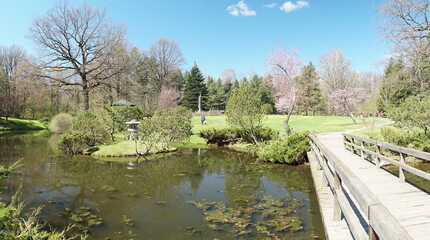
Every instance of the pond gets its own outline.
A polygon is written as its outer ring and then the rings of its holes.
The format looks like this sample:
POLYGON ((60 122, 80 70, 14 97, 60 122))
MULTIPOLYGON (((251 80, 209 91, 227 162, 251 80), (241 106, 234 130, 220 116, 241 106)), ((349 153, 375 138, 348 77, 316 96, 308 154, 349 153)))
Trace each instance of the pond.
POLYGON ((21 199, 27 203, 27 209, 41 205, 45 206, 40 217, 51 225, 60 229, 72 224, 76 225, 70 233, 87 233, 90 239, 267 239, 325 239, 324 232, 309 166, 291 166, 256 163, 254 158, 247 154, 235 152, 224 148, 210 149, 181 149, 175 153, 156 160, 132 159, 120 162, 116 159, 104 161, 85 156, 67 157, 59 155, 55 150, 55 135, 33 134, 17 134, 0 137, 0 164, 8 165, 22 158, 23 167, 0 182, 1 196, 5 202, 18 190, 22 193, 21 199))

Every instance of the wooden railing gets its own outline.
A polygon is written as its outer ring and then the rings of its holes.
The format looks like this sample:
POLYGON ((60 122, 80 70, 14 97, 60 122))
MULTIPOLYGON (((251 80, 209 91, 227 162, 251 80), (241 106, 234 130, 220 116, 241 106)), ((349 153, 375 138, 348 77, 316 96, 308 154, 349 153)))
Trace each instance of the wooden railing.
POLYGON ((370 161, 374 160, 376 168, 380 168, 381 160, 385 161, 399 168, 399 178, 400 182, 405 182, 405 176, 404 171, 407 171, 415 175, 425 179, 430 180, 430 174, 426 172, 420 170, 407 165, 405 162, 405 157, 409 156, 428 161, 430 161, 430 153, 424 152, 409 148, 406 148, 387 143, 360 137, 348 134, 343 134, 345 147, 353 152, 359 154, 362 158, 370 161), (399 155, 399 161, 393 159, 385 156, 381 152, 381 148, 384 148, 396 153, 399 155), (373 147, 374 151, 369 148, 373 147))
MULTIPOLYGON (((349 227, 351 232, 355 239, 413 239, 393 216, 363 183, 358 178, 352 171, 318 140, 317 136, 310 135, 311 150, 315 155, 318 161, 320 168, 323 172, 323 186, 329 186, 334 196, 334 221, 340 221, 344 217, 349 227), (364 219, 367 223, 362 223, 359 219, 364 219), (354 209, 353 205, 356 205, 359 210, 354 209)), ((313 180, 318 182, 318 179, 313 180)))

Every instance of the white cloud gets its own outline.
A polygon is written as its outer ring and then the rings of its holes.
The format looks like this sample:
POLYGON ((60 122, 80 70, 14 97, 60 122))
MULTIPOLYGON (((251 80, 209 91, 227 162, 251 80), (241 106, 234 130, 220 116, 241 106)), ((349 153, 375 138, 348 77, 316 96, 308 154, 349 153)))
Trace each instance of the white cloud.
POLYGON ((295 4, 290 1, 286 1, 288 2, 283 3, 281 7, 280 8, 282 11, 289 12, 295 11, 301 8, 308 7, 309 5, 309 3, 305 1, 296 1, 296 3, 295 4))
POLYGON ((237 3, 238 4, 232 5, 227 7, 227 10, 231 15, 236 16, 242 15, 243 16, 255 16, 256 14, 256 12, 250 9, 248 6, 245 2, 245 1, 242 0, 237 3))
POLYGON ((265 4, 264 6, 268 8, 273 8, 278 4, 274 3, 269 3, 271 4, 265 4))

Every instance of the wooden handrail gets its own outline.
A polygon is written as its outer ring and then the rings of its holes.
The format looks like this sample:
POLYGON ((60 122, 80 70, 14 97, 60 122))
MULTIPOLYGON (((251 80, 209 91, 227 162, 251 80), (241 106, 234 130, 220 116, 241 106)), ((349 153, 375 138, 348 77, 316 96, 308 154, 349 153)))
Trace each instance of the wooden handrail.
POLYGON ((345 146, 349 146, 352 148, 350 149, 353 153, 357 148, 362 153, 366 153, 374 157, 376 163, 376 167, 379 168, 380 166, 380 161, 383 160, 399 168, 399 177, 401 182, 405 182, 405 176, 403 170, 407 171, 415 175, 430 181, 430 173, 428 173, 408 165, 404 161, 405 155, 406 155, 421 159, 428 161, 430 161, 430 153, 425 152, 409 148, 406 148, 387 143, 348 134, 343 134, 344 138, 344 142, 345 146), (400 157, 400 162, 385 156, 380 153, 380 148, 382 147, 388 149, 395 152, 399 153, 400 157), (365 147, 363 143, 368 143, 376 146, 377 152, 375 152, 365 147), (361 145, 354 144, 354 140, 360 141, 361 145), (349 137, 352 141, 348 141, 349 137))
POLYGON ((365 138, 348 134, 343 134, 343 136, 349 138, 375 145, 381 147, 397 152, 401 153, 421 159, 428 161, 430 161, 430 153, 421 151, 415 149, 398 146, 388 143, 365 138))
POLYGON ((408 233, 382 204, 379 200, 359 179, 354 173, 325 146, 319 140, 316 136, 311 134, 310 139, 311 151, 314 153, 323 172, 323 182, 327 184, 331 189, 334 195, 334 220, 339 220, 344 216, 355 239, 412 239, 408 233), (360 222, 360 218, 353 209, 348 198, 354 199, 361 213, 367 222, 369 231, 366 231, 360 222))

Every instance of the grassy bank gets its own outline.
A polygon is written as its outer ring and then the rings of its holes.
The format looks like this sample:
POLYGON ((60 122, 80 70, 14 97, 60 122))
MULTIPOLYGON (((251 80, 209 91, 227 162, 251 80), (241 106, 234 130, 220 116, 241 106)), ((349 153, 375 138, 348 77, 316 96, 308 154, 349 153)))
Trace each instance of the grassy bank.
MULTIPOLYGON (((131 140, 122 140, 124 141, 120 141, 104 145, 99 145, 93 148, 92 151, 91 155, 95 157, 120 157, 133 156, 137 156, 136 149, 136 142, 131 140)), ((146 150, 142 144, 138 143, 137 146, 137 150, 140 152, 145 152, 146 150)), ((150 151, 150 153, 158 153, 155 149, 150 151)), ((172 148, 168 150, 171 151, 175 151, 176 149, 177 148, 172 148)))
MULTIPOLYGON (((384 123, 386 120, 379 118, 365 118, 366 123, 357 118, 357 124, 354 125, 350 117, 331 116, 298 116, 292 115, 290 121, 290 125, 294 131, 301 131, 306 130, 319 133, 322 132, 335 132, 360 128, 374 124, 384 123)), ((228 127, 225 114, 220 116, 206 116, 206 125, 201 124, 199 116, 194 116, 192 121, 194 134, 199 132, 199 131, 204 129, 215 128, 219 129, 228 127)), ((285 115, 267 115, 263 122, 263 126, 270 127, 281 132, 284 132, 284 121, 286 117, 285 115)))
MULTIPOLYGON (((385 122, 385 119, 372 118, 368 118, 365 123, 359 119, 357 124, 353 124, 352 120, 348 117, 328 116, 292 116, 290 120, 290 124, 294 131, 300 131, 307 130, 313 132, 333 132, 359 128, 385 122)), ((206 147, 206 141, 197 135, 201 130, 213 128, 219 129, 228 127, 225 114, 220 116, 206 116, 207 125, 201 125, 200 116, 194 116, 192 120, 192 129, 193 133, 188 142, 175 143, 173 147, 178 148, 184 147, 191 148, 202 148, 206 147)), ((134 141, 122 140, 123 135, 118 135, 116 139, 121 141, 109 144, 97 146, 95 150, 91 155, 97 157, 113 157, 136 156, 135 143, 134 141)), ((286 115, 269 115, 263 120, 263 125, 275 129, 281 133, 284 132, 284 128, 283 123, 285 119, 286 115)), ((237 144, 231 147, 240 149, 246 152, 247 144, 237 144)), ((144 150, 142 146, 138 144, 138 150, 142 152, 144 150)), ((156 153, 155 151, 151 153, 156 153)))
MULTIPOLYGON (((290 121, 290 125, 293 131, 302 131, 307 130, 311 132, 321 133, 322 132, 335 132, 353 129, 358 129, 363 127, 370 126, 377 124, 385 123, 387 120, 380 118, 366 118, 364 123, 361 119, 357 118, 357 124, 354 124, 350 117, 330 116, 300 116, 292 115, 290 121)), ((206 125, 201 125, 200 116, 194 116, 192 121, 194 134, 198 134, 201 130, 213 128, 219 129, 228 127, 225 114, 218 116, 206 116, 206 125)), ((285 115, 267 115, 263 122, 263 126, 273 128, 281 133, 285 131, 284 126, 285 115)), ((197 141, 203 142, 205 141, 196 135, 190 142, 197 141)))
POLYGON ((0 118, 0 131, 4 131, 21 130, 21 131, 26 130, 42 130, 47 128, 39 121, 37 120, 28 120, 24 119, 10 118, 7 120, 3 118, 0 118))

